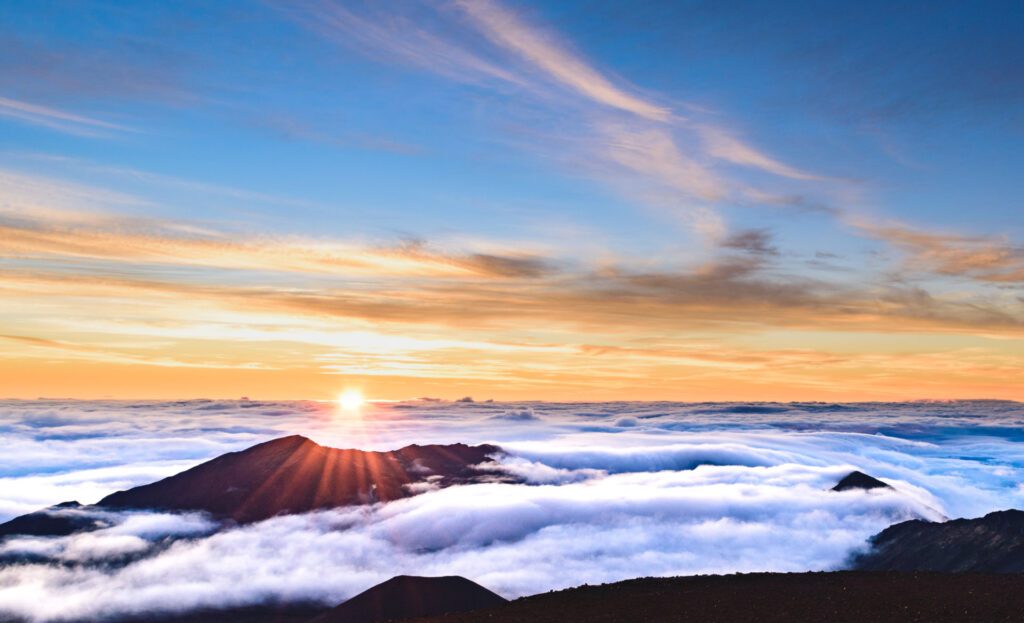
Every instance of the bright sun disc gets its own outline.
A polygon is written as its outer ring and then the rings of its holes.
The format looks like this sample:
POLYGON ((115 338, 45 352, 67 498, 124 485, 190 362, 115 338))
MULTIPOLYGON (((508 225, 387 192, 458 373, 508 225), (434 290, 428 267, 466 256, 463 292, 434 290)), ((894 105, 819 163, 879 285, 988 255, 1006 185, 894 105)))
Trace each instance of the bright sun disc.
POLYGON ((345 410, 357 410, 364 404, 365 400, 361 392, 357 390, 347 390, 338 396, 337 402, 340 407, 345 410))

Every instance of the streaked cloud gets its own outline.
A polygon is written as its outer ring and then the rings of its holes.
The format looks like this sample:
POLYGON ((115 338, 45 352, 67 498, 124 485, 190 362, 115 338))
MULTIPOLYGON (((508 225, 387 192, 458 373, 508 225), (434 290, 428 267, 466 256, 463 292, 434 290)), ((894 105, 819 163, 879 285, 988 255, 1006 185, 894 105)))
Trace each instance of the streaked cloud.
POLYGON ((726 133, 723 129, 711 126, 700 126, 698 132, 704 141, 709 154, 713 157, 735 164, 762 170, 779 176, 802 180, 815 180, 821 178, 786 164, 762 152, 750 145, 726 133))
POLYGON ((527 24, 515 14, 496 3, 489 0, 459 0, 457 4, 483 32, 488 39, 518 55, 563 85, 599 103, 657 121, 668 121, 672 113, 668 108, 651 103, 612 84, 610 80, 585 61, 562 47, 552 34, 540 32, 536 27, 527 24))
POLYGON ((513 84, 522 84, 521 80, 514 72, 502 67, 497 61, 485 58, 461 44, 434 33, 419 20, 408 13, 413 4, 402 7, 389 7, 398 11, 385 10, 379 5, 372 3, 345 5, 327 0, 311 0, 301 3, 280 3, 275 6, 307 27, 343 45, 356 46, 362 51, 381 58, 407 64, 437 73, 452 80, 477 82, 488 80, 496 80, 513 84))
POLYGON ((113 133, 128 132, 135 132, 130 127, 46 106, 0 96, 0 117, 12 118, 27 123, 74 135, 93 137, 108 136, 113 133))
POLYGON ((95 225, 63 227, 51 221, 9 221, 2 224, 7 258, 36 263, 5 268, 6 279, 60 283, 69 269, 81 288, 104 287, 187 293, 242 306, 260 305, 294 313, 324 314, 398 322, 469 323, 480 326, 544 318, 571 326, 615 324, 620 314, 637 313, 634 329, 691 325, 711 326, 740 322, 762 327, 781 326, 821 327, 840 320, 847 329, 906 329, 913 327, 956 331, 1011 331, 1024 321, 1010 310, 943 298, 895 283, 874 291, 774 271, 768 262, 775 253, 765 232, 742 232, 723 241, 722 249, 744 251, 744 256, 722 257, 678 269, 653 271, 626 264, 556 269, 561 259, 533 255, 439 251, 415 241, 388 247, 340 241, 260 238, 249 240, 228 235, 206 236, 188 234, 190 228, 157 221, 100 222, 95 225), (302 286, 293 280, 290 286, 244 286, 217 278, 220 268, 270 275, 283 272, 335 278, 302 286), (159 267, 196 267, 211 271, 204 277, 166 279, 159 267), (77 259, 101 260, 110 265, 73 267, 77 259), (352 281, 364 277, 381 280, 351 288, 352 281), (39 262, 48 259, 67 265, 57 270, 39 262), (134 267, 129 277, 121 267, 134 267))
POLYGON ((484 253, 447 254, 433 250, 421 241, 407 241, 387 248, 311 239, 261 238, 245 241, 211 234, 206 230, 175 223, 141 219, 106 219, 88 227, 0 218, 0 233, 6 241, 0 257, 30 259, 53 257, 91 259, 213 268, 350 276, 362 274, 378 277, 405 276, 522 278, 542 277, 553 269, 545 258, 510 251, 507 255, 484 253))
MULTIPOLYGON (((211 224, 126 215, 115 210, 128 206, 146 205, 145 199, 100 188, 0 169, 0 179, 6 183, 0 194, 0 231, 5 243, 0 250, 0 257, 26 259, 71 258, 257 271, 386 276, 407 276, 523 278, 542 277, 556 268, 547 258, 495 244, 459 253, 443 253, 416 239, 383 245, 279 236, 240 237, 211 224)), ((254 200, 249 193, 199 185, 198 191, 254 200)), ((155 181, 197 189, 195 185, 156 177, 155 181)), ((149 179, 141 172, 136 179, 149 179)), ((265 201, 278 199, 255 196, 265 201)))

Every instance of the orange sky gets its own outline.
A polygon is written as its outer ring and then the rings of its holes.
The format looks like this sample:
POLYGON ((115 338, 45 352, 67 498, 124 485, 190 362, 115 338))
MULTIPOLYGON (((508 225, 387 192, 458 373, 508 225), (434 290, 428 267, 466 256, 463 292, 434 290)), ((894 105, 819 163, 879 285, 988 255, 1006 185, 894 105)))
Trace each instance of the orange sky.
POLYGON ((443 250, 420 244, 385 246, 326 240, 281 239, 190 233, 187 222, 156 220, 140 222, 82 213, 36 211, 4 229, 6 262, 0 269, 3 330, 0 334, 0 396, 28 398, 40 396, 149 398, 228 397, 329 399, 347 387, 360 387, 369 397, 391 399, 415 397, 576 400, 655 399, 688 400, 881 400, 931 398, 1023 398, 1024 348, 1016 320, 959 293, 947 297, 895 295, 886 288, 816 280, 802 274, 768 274, 758 253, 724 246, 706 251, 710 256, 672 269, 640 269, 627 258, 566 268, 568 261, 480 240, 476 250, 443 250))
POLYGON ((609 257, 587 265, 538 252, 526 253, 484 239, 467 248, 443 250, 419 243, 385 246, 325 239, 273 238, 190 232, 189 223, 169 220, 132 221, 112 216, 36 209, 3 228, 7 262, 1 265, 0 396, 30 398, 41 396, 145 398, 233 397, 329 399, 347 387, 358 387, 371 398, 399 399, 416 397, 575 400, 881 400, 935 398, 1024 398, 1024 347, 1016 319, 965 290, 945 296, 907 296, 883 287, 816 280, 800 273, 768 272, 759 252, 725 245, 704 250, 707 256, 670 269, 638 267, 635 259, 609 257))
POLYGON ((346 388, 356 388, 372 399, 399 399, 429 397, 513 400, 595 401, 622 400, 726 401, 762 400, 775 401, 807 400, 838 401, 986 398, 1022 400, 1024 396, 1012 379, 965 378, 958 373, 939 374, 926 379, 906 377, 876 369, 877 379, 869 385, 858 379, 826 374, 804 374, 799 383, 774 385, 749 376, 721 374, 710 376, 695 370, 670 379, 644 379, 611 383, 596 377, 583 382, 572 378, 554 383, 523 380, 491 384, 463 378, 428 379, 397 376, 328 375, 310 368, 278 371, 170 368, 92 363, 6 361, 0 367, 5 398, 72 398, 174 399, 208 397, 213 398, 296 399, 332 400, 346 388))
MULTIPOLYGON (((1010 329, 976 324, 953 308, 947 317, 918 318, 902 307, 882 311, 871 301, 774 300, 763 292, 758 302, 723 290, 694 304, 657 289, 612 283, 623 291, 603 292, 565 280, 549 286, 542 277, 515 278, 473 275, 465 279, 381 276, 368 291, 302 290, 280 287, 239 288, 85 275, 74 278, 40 272, 5 275, 6 331, 0 338, 0 395, 9 397, 150 398, 226 397, 330 399, 347 387, 356 387, 372 398, 397 399, 417 397, 576 400, 883 400, 929 398, 1024 398, 1019 380, 1024 367, 1019 338, 1010 329)), ((692 278, 691 288, 718 289, 698 276, 692 278)))

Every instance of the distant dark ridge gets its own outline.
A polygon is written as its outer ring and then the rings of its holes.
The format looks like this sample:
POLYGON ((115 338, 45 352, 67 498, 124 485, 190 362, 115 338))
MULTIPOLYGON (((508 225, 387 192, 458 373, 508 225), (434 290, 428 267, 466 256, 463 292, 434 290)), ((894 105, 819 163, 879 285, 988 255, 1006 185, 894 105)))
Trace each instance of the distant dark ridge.
POLYGON ((222 608, 201 608, 184 612, 171 612, 153 611, 119 616, 115 615, 102 618, 76 619, 64 620, 60 623, 306 623, 312 618, 328 610, 328 606, 316 603, 292 603, 288 604, 263 604, 222 608))
POLYGON ((311 623, 376 623, 464 612, 498 606, 508 602, 504 598, 478 584, 459 576, 435 577, 397 576, 355 596, 333 609, 313 619, 311 623))
POLYGON ((31 536, 65 536, 76 532, 92 530, 105 527, 93 517, 68 511, 77 510, 81 505, 76 501, 59 503, 54 506, 14 518, 0 525, 0 539, 10 536, 20 535, 31 536))
POLYGON ((1016 573, 1024 572, 1024 510, 1005 510, 991 513, 977 519, 957 519, 940 523, 917 520, 906 521, 889 527, 871 538, 871 550, 853 559, 852 568, 870 570, 1016 573))
MULTIPOLYGON (((218 608, 214 607, 203 607, 179 612, 160 610, 141 611, 129 614, 92 615, 86 618, 69 617, 60 619, 60 623, 308 623, 311 618, 330 610, 330 606, 314 602, 292 602, 290 603, 270 603, 218 608)), ((34 623, 29 619, 16 617, 0 610, 0 623, 34 623)))
POLYGON ((645 578, 598 586, 587 586, 526 597, 495 608, 445 616, 419 619, 417 623, 704 623, 898 623, 1002 623, 1019 622, 1024 611, 1024 575, 1010 575, 865 572, 769 574, 770 573, 670 578, 645 578))
POLYGON ((479 472, 474 466, 490 460, 489 456, 500 452, 500 448, 490 445, 468 446, 464 444, 409 446, 394 451, 382 452, 327 448, 301 436, 296 435, 269 441, 239 452, 228 453, 186 471, 154 483, 115 493, 100 501, 99 506, 111 508, 136 508, 208 512, 215 516, 242 522, 260 521, 277 515, 343 506, 385 502, 408 497, 416 493, 408 485, 427 483, 442 487, 495 478, 495 473, 479 472))
POLYGON ((859 471, 853 471, 838 482, 831 490, 834 491, 844 491, 853 489, 868 490, 883 488, 892 489, 891 486, 869 475, 859 471))

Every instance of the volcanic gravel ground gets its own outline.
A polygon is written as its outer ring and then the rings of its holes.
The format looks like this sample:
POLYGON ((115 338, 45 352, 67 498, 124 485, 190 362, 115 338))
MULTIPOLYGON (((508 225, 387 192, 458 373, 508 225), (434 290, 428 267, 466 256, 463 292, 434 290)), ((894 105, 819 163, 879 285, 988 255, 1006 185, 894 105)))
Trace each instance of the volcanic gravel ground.
POLYGON ((582 587, 521 598, 502 607, 418 620, 433 623, 596 623, 679 622, 722 623, 819 622, 826 623, 907 622, 936 623, 955 622, 1024 622, 1024 574, 961 574, 877 572, 830 572, 826 573, 760 574, 636 579, 608 585, 582 587))

